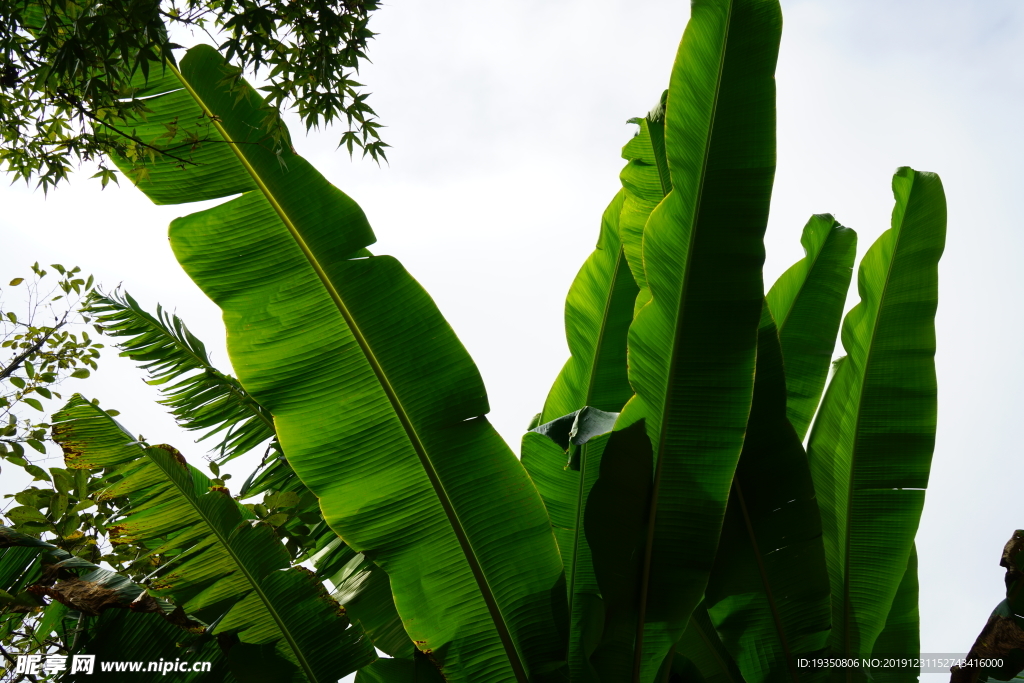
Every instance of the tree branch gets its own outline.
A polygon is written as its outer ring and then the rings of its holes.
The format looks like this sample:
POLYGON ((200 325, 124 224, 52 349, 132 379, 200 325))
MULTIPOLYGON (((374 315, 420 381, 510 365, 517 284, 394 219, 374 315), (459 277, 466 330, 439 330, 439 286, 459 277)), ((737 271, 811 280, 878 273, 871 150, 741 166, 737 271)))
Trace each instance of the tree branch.
POLYGON ((66 324, 66 313, 64 318, 53 328, 48 331, 34 344, 28 348, 22 353, 15 357, 11 363, 0 372, 0 380, 6 379, 12 375, 29 357, 38 352, 49 338, 59 329, 66 324))

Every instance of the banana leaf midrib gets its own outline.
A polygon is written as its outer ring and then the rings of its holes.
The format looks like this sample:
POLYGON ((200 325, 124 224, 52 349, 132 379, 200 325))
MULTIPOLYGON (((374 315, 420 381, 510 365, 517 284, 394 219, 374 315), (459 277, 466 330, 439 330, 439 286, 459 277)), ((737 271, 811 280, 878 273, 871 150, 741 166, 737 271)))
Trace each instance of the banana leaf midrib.
MULTIPOLYGON (((662 410, 657 446, 655 450, 656 461, 647 522, 648 526, 641 571, 641 582, 633 667, 633 683, 639 683, 641 675, 644 628, 648 598, 653 550, 655 526, 660 486, 660 476, 664 460, 663 453, 667 432, 665 426, 671 407, 672 392, 670 384, 666 389, 666 396, 662 410)), ((701 165, 700 178, 691 217, 691 226, 687 248, 687 267, 692 256, 692 248, 697 231, 696 225, 700 210, 707 173, 707 166, 722 82, 725 58, 728 50, 728 40, 734 1, 730 0, 724 23, 724 31, 713 100, 701 165)), ((677 357, 675 346, 679 339, 680 325, 683 316, 687 291, 692 268, 685 267, 678 304, 675 308, 675 316, 671 355, 667 375, 668 379, 674 376, 677 357)), ((666 104, 666 129, 668 116, 668 108, 666 104)))
MULTIPOLYGON (((261 419, 271 430, 275 430, 272 418, 268 416, 267 411, 254 400, 250 395, 239 392, 238 388, 228 377, 212 366, 208 359, 202 357, 196 353, 186 344, 182 343, 172 335, 166 335, 165 329, 147 316, 138 316, 139 321, 163 337, 169 337, 179 351, 189 356, 200 366, 212 371, 225 380, 225 384, 230 392, 237 400, 240 405, 254 408, 251 412, 261 419)), ((104 296, 105 301, 120 305, 115 301, 104 296)))
POLYGON ((874 343, 884 308, 884 303, 891 281, 892 270, 897 258, 899 242, 903 235, 903 225, 909 210, 917 175, 914 171, 904 211, 900 219, 899 229, 894 236, 894 243, 881 292, 878 298, 878 312, 875 317, 860 379, 857 401, 857 412, 853 432, 853 442, 851 446, 850 472, 847 497, 845 503, 845 530, 843 568, 844 581, 843 592, 843 608, 844 654, 848 654, 851 648, 850 609, 850 575, 849 571, 852 517, 851 512, 854 489, 854 472, 858 450, 857 446, 862 410, 864 384, 874 348, 874 343))
POLYGON ((794 661, 788 638, 786 636, 782 621, 764 562, 764 557, 757 542, 753 527, 743 493, 739 474, 737 472, 733 482, 747 532, 757 564, 758 572, 762 580, 766 596, 779 639, 792 677, 795 683, 799 683, 800 678, 794 661))
MULTIPOLYGON (((429 455, 409 416, 362 331, 337 290, 288 215, 269 189, 264 181, 233 142, 230 147, 279 216, 335 304, 344 319, 394 410, 416 453, 467 560, 514 672, 519 683, 528 683, 528 677, 520 654, 491 589, 475 551, 447 493, 430 460, 429 455)), ((231 137, 203 100, 176 68, 172 67, 183 85, 226 140, 230 141, 231 137)))
MULTIPOLYGON (((229 541, 220 531, 218 527, 206 513, 202 507, 194 504, 191 491, 181 487, 177 479, 163 468, 157 460, 150 457, 148 451, 140 445, 138 447, 151 462, 165 473, 167 480, 181 493, 179 500, 183 500, 198 513, 210 531, 217 537, 220 547, 230 556, 238 570, 247 580, 277 625, 282 635, 287 642, 308 679, 314 683, 319 680, 316 676, 312 667, 307 660, 304 653, 270 600, 257 579, 250 572, 229 541)), ((105 417, 110 418, 99 407, 94 408, 105 417)))

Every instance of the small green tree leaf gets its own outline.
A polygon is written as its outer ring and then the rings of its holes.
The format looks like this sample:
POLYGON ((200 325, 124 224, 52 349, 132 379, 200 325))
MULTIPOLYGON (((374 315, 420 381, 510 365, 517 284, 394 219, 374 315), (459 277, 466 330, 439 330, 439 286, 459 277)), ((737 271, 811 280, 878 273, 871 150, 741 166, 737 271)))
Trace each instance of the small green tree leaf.
POLYGON ((46 517, 38 510, 32 507, 24 506, 20 506, 9 510, 5 515, 16 524, 20 524, 28 522, 33 522, 45 524, 49 523, 46 517))
POLYGON ((61 468, 50 468, 50 472, 52 476, 55 487, 59 493, 69 493, 74 490, 75 485, 74 476, 66 470, 61 468))
POLYGON ((24 278, 15 278, 10 281, 9 286, 17 286, 24 282, 24 278))
POLYGON ((47 481, 51 481, 49 474, 45 470, 38 466, 29 464, 24 467, 27 472, 33 475, 35 479, 47 481))
POLYGON ((279 526, 283 524, 288 520, 289 516, 285 513, 277 513, 268 517, 264 521, 274 526, 279 526))

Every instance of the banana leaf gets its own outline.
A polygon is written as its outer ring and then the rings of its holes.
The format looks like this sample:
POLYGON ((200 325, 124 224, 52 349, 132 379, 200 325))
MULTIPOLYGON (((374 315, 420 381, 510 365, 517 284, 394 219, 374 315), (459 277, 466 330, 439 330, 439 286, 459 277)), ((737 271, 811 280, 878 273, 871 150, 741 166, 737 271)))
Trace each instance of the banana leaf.
POLYGON ((826 672, 799 669, 797 659, 823 655, 830 630, 829 582, 819 514, 807 459, 800 440, 787 418, 787 388, 777 327, 766 304, 763 308, 759 334, 753 399, 745 440, 734 480, 713 570, 705 594, 705 605, 720 637, 748 683, 819 681, 826 672))
POLYGON ((215 639, 189 634, 165 620, 157 619, 151 614, 142 614, 127 610, 110 610, 94 618, 84 620, 79 625, 78 642, 72 654, 88 654, 96 657, 93 672, 68 675, 64 680, 80 683, 90 683, 97 680, 112 683, 155 683, 168 680, 168 674, 159 669, 149 670, 149 662, 185 662, 190 669, 173 672, 174 680, 202 683, 213 681, 227 683, 239 680, 229 672, 227 657, 215 639), (116 671, 109 662, 141 663, 138 671, 116 671), (196 662, 209 662, 209 671, 192 671, 190 667, 196 662), (108 669, 104 670, 103 663, 108 663, 108 669))
MULTIPOLYGON (((172 605, 149 596, 145 588, 116 573, 75 556, 51 544, 0 526, 0 544, 7 550, 18 548, 31 551, 41 561, 40 570, 32 573, 29 589, 36 595, 50 597, 52 601, 33 625, 33 638, 38 648, 35 653, 52 653, 50 645, 54 636, 67 653, 94 655, 98 662, 124 660, 128 652, 133 661, 155 661, 165 657, 169 662, 187 652, 195 659, 212 662, 210 672, 181 672, 183 681, 203 680, 203 676, 223 678, 224 659, 214 640, 207 638, 203 644, 195 633, 203 631, 203 625, 190 619, 172 605), (68 620, 75 625, 71 628, 66 628, 68 620), (189 650, 183 650, 181 645, 188 643, 189 650)), ((135 672, 104 672, 104 680, 157 681, 166 673, 143 670, 135 672)), ((67 680, 91 680, 95 673, 69 676, 67 680)))
MULTIPOLYGON (((319 576, 327 576, 335 589, 332 594, 337 601, 345 606, 346 612, 367 634, 377 649, 394 658, 413 659, 417 651, 406 632, 396 609, 387 574, 363 555, 346 548, 346 552, 336 552, 319 557, 314 561, 319 576)), ((344 545, 340 539, 335 539, 336 543, 344 545)))
POLYGON ((650 214, 670 188, 664 151, 664 108, 661 104, 645 117, 628 120, 640 126, 637 134, 623 147, 622 157, 628 161, 620 174, 622 188, 603 213, 600 236, 595 250, 580 269, 567 296, 565 311, 566 336, 571 355, 549 392, 538 423, 546 423, 589 406, 608 412, 618 412, 632 395, 626 372, 626 337, 641 285, 645 288, 641 254, 643 228, 650 214))
POLYGON ((850 282, 856 253, 857 236, 854 231, 841 225, 830 214, 819 214, 811 217, 803 229, 801 240, 806 256, 791 267, 779 278, 766 295, 767 304, 777 324, 785 367, 787 394, 787 414, 800 440, 804 439, 819 403, 829 370, 850 282))
POLYGON ((27 585, 38 572, 37 566, 40 554, 55 549, 53 545, 27 535, 18 532, 8 527, 0 525, 0 589, 12 593, 27 585))
POLYGON ((172 249, 188 274, 224 311, 230 357, 243 388, 273 415, 280 442, 294 471, 318 497, 326 521, 351 546, 389 573, 397 609, 417 646, 441 664, 449 680, 525 681, 561 677, 565 665, 564 634, 568 620, 562 565, 539 494, 513 453, 483 416, 490 410, 478 371, 429 297, 393 257, 364 256, 373 236, 362 210, 286 145, 275 148, 262 128, 264 103, 211 48, 196 47, 182 60, 177 82, 151 87, 150 114, 136 129, 151 125, 153 136, 177 117, 201 118, 212 131, 195 153, 206 155, 198 166, 186 164, 178 176, 153 168, 138 184, 157 203, 183 203, 243 192, 237 199, 175 221, 171 228, 172 249))
POLYGON ((215 634, 235 634, 242 643, 278 651, 281 670, 291 672, 284 680, 333 681, 373 661, 376 655, 360 629, 350 628, 348 619, 308 570, 288 567, 288 555, 268 524, 255 524, 250 513, 232 499, 224 487, 213 486, 207 477, 187 464, 181 454, 169 446, 150 447, 137 441, 103 410, 76 394, 53 418, 53 437, 65 451, 69 466, 118 467, 122 477, 100 496, 128 501, 121 518, 108 525, 112 543, 135 542, 150 548, 149 556, 163 559, 149 583, 149 593, 155 597, 171 599, 187 613, 210 623, 216 620, 215 634))
POLYGON ((604 212, 598 244, 577 275, 567 296, 565 308, 566 337, 570 347, 571 355, 550 390, 539 421, 545 423, 589 405, 607 412, 618 412, 632 394, 626 371, 626 334, 632 318, 632 309, 638 290, 625 259, 619 237, 619 221, 623 213, 624 192, 619 192, 604 212))
POLYGON ((830 578, 833 628, 829 646, 833 657, 868 657, 883 628, 908 564, 922 509, 934 445, 937 408, 934 317, 938 301, 938 263, 945 241, 946 204, 939 176, 902 167, 894 174, 892 186, 896 201, 890 229, 883 233, 863 257, 858 274, 859 304, 845 317, 841 336, 847 355, 838 365, 810 434, 808 456, 821 513, 830 578))
POLYGON ((672 189, 647 220, 643 235, 643 268, 651 299, 638 310, 629 332, 629 379, 636 393, 623 410, 615 429, 626 428, 644 418, 654 451, 653 491, 645 520, 639 579, 639 623, 634 640, 631 681, 651 681, 673 644, 682 636, 691 613, 700 601, 713 561, 751 404, 758 325, 763 298, 763 242, 775 169, 775 68, 781 31, 781 11, 775 0, 706 0, 695 3, 673 69, 665 108, 665 150, 672 189))

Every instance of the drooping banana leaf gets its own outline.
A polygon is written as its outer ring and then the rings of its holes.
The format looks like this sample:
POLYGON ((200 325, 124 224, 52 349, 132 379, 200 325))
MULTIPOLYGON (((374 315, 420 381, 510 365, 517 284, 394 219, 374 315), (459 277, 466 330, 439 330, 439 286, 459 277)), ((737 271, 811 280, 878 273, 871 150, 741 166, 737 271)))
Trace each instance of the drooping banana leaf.
POLYGON ((781 13, 776 0, 706 0, 695 3, 673 68, 665 111, 665 147, 672 190, 649 217, 643 235, 643 267, 652 298, 637 313, 629 333, 629 379, 636 393, 621 413, 617 429, 645 420, 655 454, 654 478, 639 577, 640 623, 634 642, 633 681, 651 681, 672 645, 682 636, 691 612, 700 601, 711 568, 751 404, 758 322, 763 298, 763 242, 775 169, 775 69, 781 30, 781 13))
POLYGON ((176 315, 169 314, 158 306, 155 316, 146 311, 127 293, 114 292, 108 295, 97 295, 90 300, 88 309, 105 334, 120 339, 121 354, 139 363, 148 375, 150 384, 160 386, 165 398, 160 402, 168 406, 180 426, 190 430, 206 430, 200 441, 222 433, 217 449, 223 462, 249 451, 274 436, 272 416, 247 394, 234 378, 221 372, 212 365, 205 346, 176 315))
MULTIPOLYGON (((113 683, 157 683, 168 680, 173 674, 175 680, 199 683, 226 683, 238 680, 228 670, 228 659, 216 640, 187 633, 180 628, 152 614, 142 614, 127 610, 109 610, 97 617, 84 619, 79 625, 78 641, 73 653, 92 655, 96 657, 93 673, 70 675, 63 679, 75 683, 91 683, 98 680, 113 683), (148 662, 177 661, 187 663, 188 668, 169 674, 158 668, 150 671, 148 662), (112 662, 142 662, 138 671, 113 669, 112 662), (190 666, 199 662, 209 662, 209 669, 192 671, 190 666), (109 667, 104 670, 104 662, 109 667)), ((247 678, 246 683, 265 683, 247 678)))
MULTIPOLYGON (((916 545, 912 549, 909 561, 886 620, 885 627, 875 642, 872 658, 882 661, 893 659, 917 660, 921 654, 920 631, 918 565, 916 545)), ((872 680, 882 683, 918 683, 920 676, 920 665, 901 667, 881 667, 871 671, 872 680)))
POLYGON ((705 594, 705 605, 720 637, 748 683, 806 683, 827 677, 826 670, 799 669, 798 659, 823 655, 830 631, 830 590, 820 518, 806 454, 787 416, 787 387, 777 328, 766 303, 763 308, 758 340, 754 392, 745 440, 733 484, 713 570, 705 594))
POLYGON ((896 201, 890 229, 883 233, 863 257, 858 274, 859 303, 844 319, 841 338, 847 354, 830 382, 810 436, 808 454, 822 518, 831 585, 833 625, 830 648, 836 657, 868 657, 883 627, 907 567, 924 500, 935 436, 937 401, 934 318, 938 300, 938 263, 945 242, 946 204, 939 176, 903 167, 894 174, 892 186, 896 201))
MULTIPOLYGON (((205 344, 191 333, 180 318, 164 313, 159 307, 155 316, 142 309, 130 294, 97 296, 90 302, 90 311, 106 334, 124 339, 120 346, 131 359, 144 363, 153 383, 172 385, 165 392, 181 425, 193 429, 210 428, 204 439, 218 432, 227 432, 219 449, 227 460, 275 436, 271 415, 242 389, 237 380, 213 367, 205 350, 205 344)), ((296 563, 316 554, 319 577, 328 578, 319 571, 321 563, 329 566, 338 561, 338 555, 354 556, 321 518, 318 501, 293 472, 274 441, 265 458, 272 457, 270 465, 253 473, 240 492, 243 498, 266 493, 265 502, 291 496, 295 503, 287 507, 288 520, 274 524, 289 537, 286 546, 292 551, 296 563)), ((375 573, 375 581, 364 583, 362 592, 349 590, 345 597, 353 600, 354 604, 342 603, 350 613, 394 609, 386 574, 367 561, 375 573)), ((378 642, 377 631, 383 629, 385 638, 396 639, 412 648, 399 619, 395 619, 372 630, 365 628, 367 620, 356 617, 377 648, 390 653, 387 641, 378 642)))
POLYGON ((562 636, 568 619, 561 562, 540 497, 519 462, 483 416, 489 411, 478 371, 428 296, 392 257, 365 257, 360 250, 374 240, 361 209, 288 148, 273 149, 262 131, 261 99, 242 82, 235 93, 224 79, 231 71, 211 48, 193 48, 181 62, 180 80, 149 101, 154 134, 173 116, 203 116, 222 142, 199 147, 220 170, 215 178, 187 164, 180 175, 151 173, 138 184, 157 203, 181 203, 244 191, 241 197, 172 223, 171 245, 187 273, 224 311, 231 361, 244 388, 273 415, 279 438, 294 471, 318 497, 326 520, 352 549, 365 553, 390 575, 396 606, 417 646, 443 665, 449 680, 525 681, 560 675, 565 656, 562 636))
POLYGON ((0 588, 8 594, 18 590, 26 584, 34 574, 32 570, 37 565, 40 554, 56 548, 50 544, 18 532, 8 527, 0 525, 0 588))
POLYGON ((151 548, 150 555, 167 557, 149 583, 150 595, 171 599, 186 612, 217 625, 214 633, 237 634, 241 642, 279 651, 282 668, 291 672, 286 680, 334 681, 375 659, 371 646, 360 630, 352 627, 320 583, 305 569, 288 567, 288 554, 267 524, 255 524, 248 511, 233 500, 224 488, 215 486, 170 446, 149 447, 137 441, 103 410, 76 394, 53 419, 53 438, 63 447, 69 467, 119 467, 122 478, 105 490, 102 496, 130 501, 122 510, 125 516, 108 526, 112 542, 140 542, 151 548))
MULTIPOLYGON (((95 656, 98 661, 124 660, 126 651, 134 661, 156 661, 164 657, 170 661, 186 652, 178 645, 188 642, 195 658, 211 662, 211 670, 204 676, 223 676, 223 659, 214 641, 208 639, 203 648, 195 634, 202 631, 202 625, 192 620, 169 604, 147 595, 145 588, 116 573, 75 556, 51 544, 0 526, 0 545, 7 551, 16 548, 32 551, 41 563, 28 582, 28 590, 38 596, 46 596, 52 600, 32 627, 39 654, 50 651, 48 641, 54 638, 71 654, 87 654, 95 656), (74 614, 75 626, 72 630, 62 627, 69 614, 74 614)), ((159 680, 165 673, 144 670, 128 674, 104 673, 104 680, 116 681, 129 679, 145 682, 159 680)), ((188 681, 204 679, 198 673, 184 672, 180 678, 188 681)), ((85 674, 67 680, 88 680, 85 674)))
POLYGON ((803 441, 819 403, 829 370, 850 282, 856 253, 857 236, 854 231, 841 225, 829 214, 812 215, 803 230, 801 241, 806 255, 779 277, 766 296, 767 304, 777 324, 785 367, 785 377, 788 395, 787 414, 799 438, 803 441))

